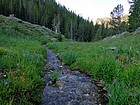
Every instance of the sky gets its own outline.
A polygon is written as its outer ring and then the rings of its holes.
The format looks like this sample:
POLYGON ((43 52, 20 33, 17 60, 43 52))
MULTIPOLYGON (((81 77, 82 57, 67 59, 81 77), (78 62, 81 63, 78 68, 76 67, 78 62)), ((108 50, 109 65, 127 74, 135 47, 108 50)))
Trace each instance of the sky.
POLYGON ((110 17, 110 13, 114 8, 115 7, 119 4, 122 4, 124 8, 124 14, 128 14, 129 10, 129 6, 130 7, 128 3, 128 0, 57 0, 55 1, 62 5, 65 5, 66 8, 73 11, 77 14, 78 14, 84 18, 86 19, 90 18, 88 19, 95 21, 97 17, 98 18, 110 17))

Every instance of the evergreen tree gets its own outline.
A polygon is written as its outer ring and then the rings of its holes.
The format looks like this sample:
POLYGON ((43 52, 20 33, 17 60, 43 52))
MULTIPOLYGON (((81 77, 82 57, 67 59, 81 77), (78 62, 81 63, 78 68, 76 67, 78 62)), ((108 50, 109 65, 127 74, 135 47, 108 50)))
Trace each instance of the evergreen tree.
POLYGON ((118 29, 119 34, 121 30, 120 31, 121 17, 123 15, 123 11, 124 11, 123 5, 120 4, 116 6, 110 14, 110 15, 112 18, 112 20, 110 24, 115 28, 118 29))
POLYGON ((102 27, 100 26, 97 31, 95 37, 95 41, 101 40, 102 38, 102 27))
POLYGON ((129 13, 130 11, 129 22, 129 31, 133 31, 137 28, 140 27, 140 0, 131 0, 133 1, 129 1, 129 2, 131 6, 130 5, 130 10, 129 13))

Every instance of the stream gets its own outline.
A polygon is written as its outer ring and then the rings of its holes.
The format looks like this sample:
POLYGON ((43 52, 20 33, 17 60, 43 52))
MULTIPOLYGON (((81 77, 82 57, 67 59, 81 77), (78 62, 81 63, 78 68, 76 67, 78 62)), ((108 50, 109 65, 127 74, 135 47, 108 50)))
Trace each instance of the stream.
POLYGON ((44 79, 46 83, 46 85, 43 92, 42 101, 41 105, 107 105, 102 103, 99 97, 100 97, 101 94, 98 93, 99 89, 96 85, 94 79, 89 76, 85 74, 75 70, 75 71, 70 69, 70 67, 66 65, 65 64, 64 62, 60 61, 59 57, 51 50, 47 48, 47 56, 45 69, 46 75, 45 73, 44 79), (58 73, 59 73, 59 77, 57 78, 56 83, 52 83, 51 76, 51 75, 55 70, 57 74, 58 73))

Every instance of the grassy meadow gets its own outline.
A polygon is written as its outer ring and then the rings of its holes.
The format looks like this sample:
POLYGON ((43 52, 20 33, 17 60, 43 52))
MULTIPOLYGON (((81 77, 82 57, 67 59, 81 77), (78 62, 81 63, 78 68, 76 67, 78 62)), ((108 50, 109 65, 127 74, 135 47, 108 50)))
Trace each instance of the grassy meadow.
MULTIPOLYGON (((134 35, 130 34, 121 38, 115 39, 109 39, 105 41, 101 41, 92 43, 76 42, 58 42, 48 43, 47 46, 52 49, 59 54, 60 58, 73 69, 81 70, 86 73, 90 73, 94 78, 98 79, 103 80, 103 84, 102 84, 107 91, 106 97, 109 99, 109 105, 140 105, 140 41, 140 34, 134 35)), ((44 35, 39 28, 35 27, 28 23, 22 21, 4 17, 5 16, 0 16, 0 105, 32 105, 39 104, 41 99, 41 90, 44 85, 41 75, 41 71, 44 66, 44 59, 46 56, 46 48, 42 46, 50 41, 51 37, 44 35)))
POLYGON ((44 85, 43 79, 42 79, 40 70, 44 67, 44 59, 46 56, 46 48, 42 46, 45 44, 49 41, 49 37, 45 37, 47 36, 42 34, 38 28, 34 27, 33 28, 31 24, 23 23, 22 21, 18 21, 14 19, 3 17, 5 16, 0 16, 0 105, 26 105, 39 104, 39 103, 41 99, 41 90, 44 85))
POLYGON ((102 80, 103 80, 103 84, 102 84, 108 92, 106 96, 109 100, 109 105, 139 105, 140 103, 140 41, 140 35, 130 35, 132 34, 125 36, 122 38, 116 39, 112 39, 105 41, 101 41, 92 43, 76 42, 49 43, 48 46, 58 53, 60 57, 63 61, 71 66, 71 68, 81 70, 84 72, 89 73, 95 78, 102 80))

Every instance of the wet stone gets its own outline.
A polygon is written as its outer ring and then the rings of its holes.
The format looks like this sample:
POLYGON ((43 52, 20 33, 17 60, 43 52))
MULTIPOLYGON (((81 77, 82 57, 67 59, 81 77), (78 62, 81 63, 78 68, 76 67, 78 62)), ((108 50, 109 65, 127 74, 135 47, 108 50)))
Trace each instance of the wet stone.
POLYGON ((44 78, 44 79, 46 82, 51 81, 51 79, 49 75, 46 75, 44 78))
MULTIPOLYGON (((93 105, 93 103, 89 102, 91 101, 86 100, 80 104, 83 105, 93 105)), ((94 105, 95 105, 95 104, 94 103, 94 105)))
POLYGON ((68 105, 80 105, 80 101, 76 100, 71 100, 71 101, 66 104, 68 105))

